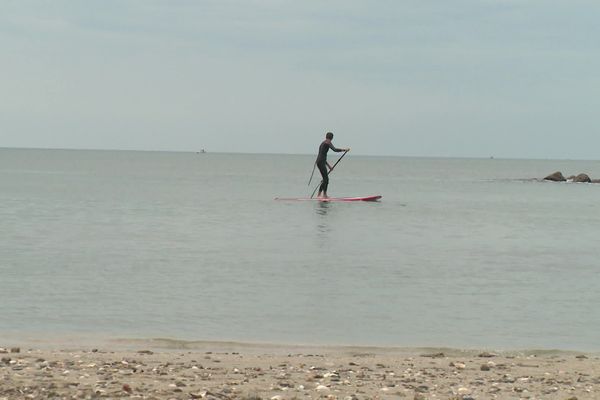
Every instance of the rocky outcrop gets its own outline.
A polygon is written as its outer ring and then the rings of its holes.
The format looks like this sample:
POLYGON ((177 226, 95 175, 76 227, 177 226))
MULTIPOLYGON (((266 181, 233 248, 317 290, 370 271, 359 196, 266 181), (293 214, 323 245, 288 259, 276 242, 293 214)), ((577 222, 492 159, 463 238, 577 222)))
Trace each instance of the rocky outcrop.
POLYGON ((590 178, 587 174, 583 173, 582 173, 578 175, 573 179, 573 182, 582 183, 591 183, 591 179, 590 178))
POLYGON ((548 181, 559 182, 563 182, 568 181, 566 182, 583 183, 600 183, 600 179, 591 179, 590 176, 584 173, 581 173, 577 175, 572 175, 567 178, 565 178, 561 171, 557 171, 545 177, 544 180, 548 181))
POLYGON ((567 180, 566 179, 560 171, 558 171, 545 177, 544 180, 559 182, 563 182, 567 180))

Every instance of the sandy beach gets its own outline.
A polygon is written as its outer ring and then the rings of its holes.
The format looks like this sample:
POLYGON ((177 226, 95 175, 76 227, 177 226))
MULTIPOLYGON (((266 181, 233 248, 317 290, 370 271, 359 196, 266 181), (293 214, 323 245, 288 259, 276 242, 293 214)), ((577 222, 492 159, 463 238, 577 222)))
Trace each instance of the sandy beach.
POLYGON ((349 399, 595 399, 600 397, 600 359, 596 354, 550 351, 516 351, 512 352, 466 351, 447 349, 414 349, 359 347, 313 347, 239 344, 235 343, 201 342, 140 341, 128 343, 129 350, 122 350, 123 344, 115 343, 112 350, 108 348, 71 349, 27 348, 20 347, 0 348, 0 400, 17 399, 85 399, 108 398, 153 399, 349 399))

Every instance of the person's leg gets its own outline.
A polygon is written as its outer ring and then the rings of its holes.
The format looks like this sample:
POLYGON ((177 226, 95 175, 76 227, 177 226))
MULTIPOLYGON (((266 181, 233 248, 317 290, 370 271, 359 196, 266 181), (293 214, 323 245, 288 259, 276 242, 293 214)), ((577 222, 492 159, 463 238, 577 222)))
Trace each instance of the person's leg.
POLYGON ((325 171, 322 184, 321 187, 322 193, 322 197, 326 198, 328 197, 327 192, 329 180, 328 175, 328 173, 325 166, 325 171))
POLYGON ((328 198, 327 192, 327 188, 328 184, 327 178, 325 178, 322 183, 320 187, 318 196, 316 197, 328 198))
POLYGON ((329 183, 327 168, 326 163, 319 163, 317 165, 321 174, 322 178, 322 182, 320 186, 318 196, 316 197, 321 197, 322 193, 324 197, 327 197, 327 193, 328 181, 329 183))

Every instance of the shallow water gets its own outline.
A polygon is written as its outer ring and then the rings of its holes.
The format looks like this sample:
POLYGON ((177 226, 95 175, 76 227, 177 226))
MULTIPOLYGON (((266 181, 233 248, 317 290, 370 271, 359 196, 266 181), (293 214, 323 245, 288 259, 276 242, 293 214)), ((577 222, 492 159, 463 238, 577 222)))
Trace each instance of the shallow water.
POLYGON ((584 172, 600 178, 600 162, 469 159, 429 159, 347 156, 331 176, 331 196, 384 195, 380 203, 275 202, 272 198, 308 196, 314 187, 307 186, 314 156, 205 154, 185 153, 39 150, 4 149, 0 151, 0 294, 0 335, 44 336, 167 337, 192 340, 226 340, 317 344, 521 348, 600 349, 599 270, 600 185, 547 183, 529 180, 560 170, 567 175, 584 172))

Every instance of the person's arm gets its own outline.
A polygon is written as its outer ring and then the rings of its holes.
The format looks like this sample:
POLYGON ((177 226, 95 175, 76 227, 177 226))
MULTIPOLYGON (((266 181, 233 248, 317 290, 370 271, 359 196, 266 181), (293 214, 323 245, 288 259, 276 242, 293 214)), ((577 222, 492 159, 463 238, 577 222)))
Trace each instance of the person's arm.
POLYGON ((332 151, 336 152, 349 151, 349 149, 340 149, 336 148, 330 141, 329 146, 329 147, 332 151))

